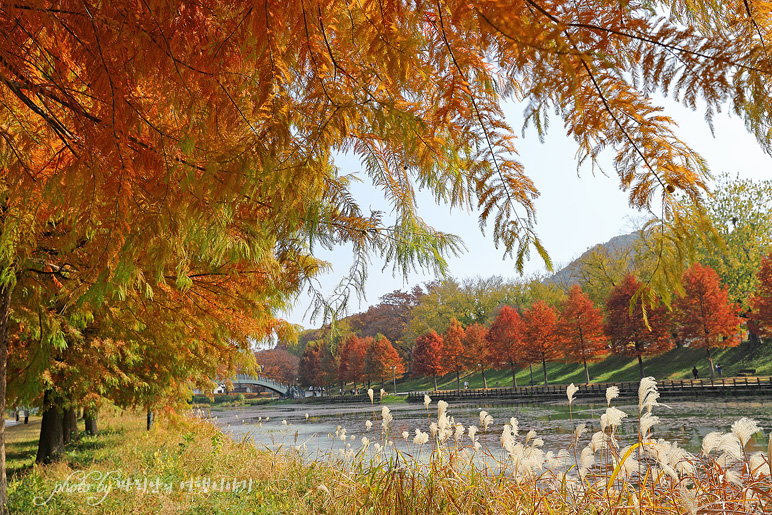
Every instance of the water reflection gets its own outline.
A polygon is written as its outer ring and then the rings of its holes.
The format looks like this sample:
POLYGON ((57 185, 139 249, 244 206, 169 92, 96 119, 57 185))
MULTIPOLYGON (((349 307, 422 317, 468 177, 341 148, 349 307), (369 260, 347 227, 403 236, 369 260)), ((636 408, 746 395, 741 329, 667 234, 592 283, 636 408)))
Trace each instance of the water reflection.
MULTIPOLYGON (((353 449, 360 448, 362 435, 371 440, 380 439, 381 406, 366 404, 326 405, 308 404, 290 404, 275 406, 225 408, 208 412, 215 423, 237 440, 247 437, 252 438, 257 446, 273 449, 302 446, 310 453, 336 451, 350 444, 353 449), (346 442, 334 437, 337 427, 346 428, 346 442), (367 431, 367 421, 374 425, 367 431)), ((567 402, 545 402, 526 404, 512 404, 450 403, 448 414, 467 428, 470 424, 480 427, 479 412, 486 411, 495 418, 487 433, 478 432, 481 444, 498 453, 502 426, 512 417, 518 418, 521 436, 533 428, 545 442, 544 450, 555 452, 570 445, 575 426, 584 422, 589 430, 580 441, 580 445, 585 445, 593 432, 600 430, 599 418, 606 408, 605 403, 587 403, 575 402, 570 413, 567 402)), ((733 422, 744 416, 755 419, 763 431, 753 436, 746 449, 750 452, 766 449, 772 422, 772 400, 762 399, 708 399, 700 402, 683 400, 666 402, 667 406, 654 407, 654 414, 660 417, 660 422, 652 429, 652 436, 673 442, 693 453, 699 452, 703 437, 711 431, 729 432, 733 422)), ((408 445, 401 435, 405 431, 409 433, 411 443, 416 428, 429 432, 430 423, 436 420, 436 403, 432 403, 427 411, 422 404, 400 404, 389 406, 393 417, 389 437, 399 449, 408 445)), ((619 430, 622 447, 637 441, 638 421, 637 404, 622 402, 613 404, 627 414, 619 430)), ((469 446, 469 438, 464 435, 463 444, 469 446)))

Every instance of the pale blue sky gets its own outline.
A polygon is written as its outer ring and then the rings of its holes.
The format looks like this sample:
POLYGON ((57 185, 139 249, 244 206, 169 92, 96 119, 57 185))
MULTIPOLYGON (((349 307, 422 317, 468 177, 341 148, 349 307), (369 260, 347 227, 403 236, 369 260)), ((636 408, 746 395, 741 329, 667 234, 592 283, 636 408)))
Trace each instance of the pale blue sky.
MULTIPOLYGON (((519 159, 541 194, 536 201, 537 231, 552 258, 556 270, 580 255, 589 247, 635 229, 635 219, 640 219, 646 215, 627 207, 627 192, 620 191, 618 178, 609 164, 606 168, 609 178, 597 172, 593 177, 591 168, 585 165, 577 176, 575 143, 566 137, 559 119, 555 118, 544 144, 540 143, 535 132, 531 129, 517 143, 519 159)), ((772 179, 772 158, 763 153, 737 117, 716 116, 715 139, 700 114, 664 100, 669 115, 679 122, 678 136, 705 157, 714 176, 725 172, 755 179, 772 179)), ((451 275, 457 278, 499 275, 509 279, 518 276, 512 259, 502 259, 503 252, 495 248, 488 232, 483 236, 479 230, 476 213, 450 212, 448 207, 436 205, 430 197, 419 198, 419 209, 423 218, 437 229, 461 236, 469 251, 449 260, 451 275)), ((433 275, 413 274, 406 278, 391 275, 391 267, 382 271, 383 262, 376 258, 371 265, 366 288, 366 300, 359 304, 355 298, 349 307, 349 314, 365 310, 386 293, 434 279, 433 275)), ((349 249, 319 255, 332 263, 334 270, 319 280, 327 294, 348 270, 351 258, 349 249)), ((318 327, 319 321, 311 323, 306 314, 310 301, 306 295, 301 295, 293 310, 284 316, 288 321, 307 327, 318 327)), ((355 188, 355 193, 363 208, 388 209, 376 191, 366 185, 355 188)), ((531 259, 526 265, 525 274, 545 272, 543 262, 533 251, 531 259)), ((508 120, 518 134, 522 123, 522 109, 515 107, 507 112, 508 120)), ((363 168, 355 161, 345 159, 338 163, 344 173, 355 173, 363 168)))

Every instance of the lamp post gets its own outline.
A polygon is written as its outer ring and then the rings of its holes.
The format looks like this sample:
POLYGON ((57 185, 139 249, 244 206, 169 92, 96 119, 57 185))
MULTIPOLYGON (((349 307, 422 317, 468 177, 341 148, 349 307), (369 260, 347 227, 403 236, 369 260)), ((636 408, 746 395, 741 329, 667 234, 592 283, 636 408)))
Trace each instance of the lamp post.
POLYGON ((397 394, 396 387, 395 373, 396 365, 392 365, 391 367, 393 376, 393 385, 394 395, 396 395, 397 394))

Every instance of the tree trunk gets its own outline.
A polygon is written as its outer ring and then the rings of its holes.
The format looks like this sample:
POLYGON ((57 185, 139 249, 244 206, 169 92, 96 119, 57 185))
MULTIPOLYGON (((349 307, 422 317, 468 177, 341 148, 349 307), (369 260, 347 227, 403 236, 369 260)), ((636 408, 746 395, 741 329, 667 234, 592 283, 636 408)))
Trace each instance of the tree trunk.
POLYGON ((97 419, 97 411, 90 409, 84 409, 85 432, 88 435, 94 436, 98 434, 97 419))
POLYGON ((534 379, 533 372, 532 363, 529 363, 530 379, 530 385, 533 386, 534 384, 534 379))
POLYGON ((542 363, 543 367, 544 384, 547 385, 548 385, 548 379, 546 367, 546 359, 543 357, 542 363))
POLYGON ((511 367, 513 382, 513 388, 518 388, 516 376, 515 364, 513 363, 511 363, 511 367))
POLYGON ((460 372, 458 368, 456 368, 457 382, 457 391, 460 392, 460 372))
POLYGON ((60 406, 61 400, 52 390, 47 390, 44 394, 44 408, 40 432, 36 462, 39 463, 49 463, 51 459, 62 451, 64 446, 64 417, 60 406))
POLYGON ((712 348, 708 347, 706 348, 707 352, 707 356, 709 363, 710 377, 712 381, 715 377, 714 368, 711 352, 711 349, 712 348))
POLYGON ((485 370, 486 369, 482 368, 482 377, 484 386, 484 390, 485 388, 487 391, 488 386, 487 385, 487 381, 485 375, 485 370))
POLYGON ((437 378, 436 374, 433 374, 434 391, 436 392, 438 390, 437 383, 437 378))
POLYGON ((146 420, 147 424, 146 425, 147 431, 150 431, 152 427, 154 420, 154 414, 151 408, 148 407, 147 410, 146 420))
POLYGON ((10 309, 12 286, 6 284, 0 288, 0 515, 5 515, 9 513, 8 509, 7 492, 5 434, 6 390, 7 374, 8 340, 8 324, 10 309))
POLYGON ((590 383, 590 379, 587 362, 585 359, 584 363, 584 367, 586 379, 586 384, 588 384, 590 383))
POLYGON ((638 361, 639 367, 640 377, 642 380, 645 376, 644 375, 644 369, 641 355, 638 355, 638 361))
POLYGON ((77 441, 78 437, 77 418, 77 413, 74 407, 71 407, 64 411, 63 416, 63 442, 65 445, 73 441, 77 441))

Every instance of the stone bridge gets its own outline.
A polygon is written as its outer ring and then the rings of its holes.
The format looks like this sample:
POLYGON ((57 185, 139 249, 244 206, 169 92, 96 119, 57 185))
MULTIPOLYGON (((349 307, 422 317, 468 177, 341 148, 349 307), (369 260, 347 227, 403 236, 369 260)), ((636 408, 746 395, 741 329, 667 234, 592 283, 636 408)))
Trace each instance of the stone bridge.
POLYGON ((234 386, 239 385, 256 385, 273 391, 285 397, 294 398, 304 398, 304 391, 297 386, 287 385, 266 377, 259 375, 255 376, 248 374, 237 374, 235 379, 228 379, 234 386))

